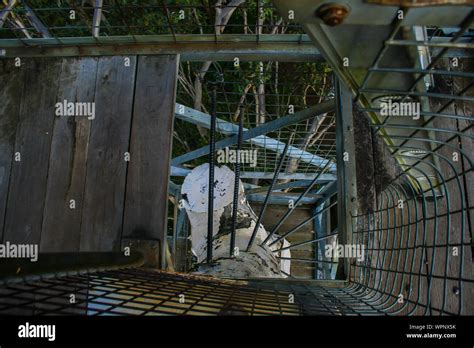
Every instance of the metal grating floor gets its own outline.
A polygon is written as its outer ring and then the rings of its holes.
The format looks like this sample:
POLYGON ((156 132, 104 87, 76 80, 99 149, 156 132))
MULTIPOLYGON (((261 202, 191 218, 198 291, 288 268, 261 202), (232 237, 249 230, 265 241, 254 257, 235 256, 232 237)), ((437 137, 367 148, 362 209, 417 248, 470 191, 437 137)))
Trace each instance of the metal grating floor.
POLYGON ((247 281, 218 279, 186 274, 171 273, 141 268, 133 268, 111 271, 103 271, 89 274, 73 275, 9 284, 0 289, 0 315, 154 315, 321 315, 345 315, 382 314, 375 306, 360 300, 351 289, 308 285, 308 282, 263 280, 247 281), (75 303, 71 303, 71 293, 75 298, 75 303))

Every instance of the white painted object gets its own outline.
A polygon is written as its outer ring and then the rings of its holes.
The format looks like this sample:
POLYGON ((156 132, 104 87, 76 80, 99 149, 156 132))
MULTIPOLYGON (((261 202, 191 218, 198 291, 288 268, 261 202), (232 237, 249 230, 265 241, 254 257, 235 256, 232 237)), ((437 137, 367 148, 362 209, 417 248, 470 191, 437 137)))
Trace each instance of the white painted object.
MULTIPOLYGON (((215 166, 214 208, 213 219, 213 264, 206 264, 207 248, 208 195, 209 165, 206 163, 193 169, 185 178, 181 191, 184 200, 184 204, 191 226, 191 240, 193 253, 197 258, 197 273, 206 274, 222 277, 243 278, 256 277, 268 277, 285 278, 285 274, 280 271, 290 274, 291 260, 278 260, 273 251, 281 248, 290 246, 289 242, 284 239, 270 247, 266 245, 259 247, 269 234, 261 224, 259 228, 251 250, 246 251, 247 246, 254 229, 257 217, 246 200, 243 184, 240 182, 239 198, 237 211, 238 221, 236 232, 235 244, 237 253, 230 257, 230 223, 232 216, 232 206, 235 177, 235 173, 226 166, 215 166)), ((291 257, 290 250, 285 250, 277 254, 283 257, 291 257)), ((275 240, 279 236, 275 235, 269 241, 275 240)))

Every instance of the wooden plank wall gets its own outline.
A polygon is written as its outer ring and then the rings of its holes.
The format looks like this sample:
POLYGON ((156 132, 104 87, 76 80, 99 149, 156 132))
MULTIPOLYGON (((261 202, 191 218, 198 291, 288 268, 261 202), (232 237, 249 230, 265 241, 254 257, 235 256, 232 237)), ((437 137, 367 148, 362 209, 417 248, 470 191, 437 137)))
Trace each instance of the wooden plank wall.
POLYGON ((80 246, 80 251, 106 251, 117 250, 120 245, 120 240, 125 190, 125 180, 127 165, 123 154, 128 151, 129 142, 135 73, 135 59, 131 60, 131 66, 127 68, 123 67, 123 58, 119 57, 103 58, 99 61, 98 68, 96 90, 96 111, 98 119, 94 120, 90 135, 87 165, 87 175, 85 188, 84 209, 82 217, 81 241, 80 246))
POLYGON ((0 100, 3 100, 0 104, 0 140, 0 241, 3 237, 3 230, 10 179, 10 176, 14 154, 15 141, 17 125, 19 120, 20 103, 23 91, 23 74, 24 70, 19 71, 15 71, 14 65, 12 60, 0 60, 0 100))
POLYGON ((59 76, 62 62, 58 59, 40 59, 28 62, 20 69, 25 69, 23 81, 23 92, 20 104, 20 110, 15 142, 14 151, 21 155, 21 161, 13 161, 6 209, 4 233, 4 240, 17 243, 30 243, 39 244, 41 237, 41 229, 51 146, 52 133, 54 121, 54 108, 58 91, 59 76))
POLYGON ((157 150, 170 147, 171 140, 169 136, 173 134, 173 119, 167 116, 174 110, 175 101, 176 75, 178 60, 173 56, 162 57, 152 56, 140 56, 137 74, 136 87, 130 150, 133 157, 128 170, 124 221, 124 237, 136 236, 162 240, 162 225, 168 216, 167 198, 171 153, 157 150))
MULTIPOLYGON (((49 170, 42 229, 48 233, 42 233, 41 246, 42 251, 79 251, 83 194, 86 175, 87 152, 91 122, 84 118, 76 118, 56 117, 54 126, 49 165, 49 170), (70 200, 75 200, 75 209, 70 209, 70 200)), ((59 82, 58 101, 65 100, 76 102, 93 102, 95 91, 95 79, 89 78, 97 73, 97 60, 90 58, 86 59, 72 59, 63 61, 59 82)))
POLYGON ((36 59, 23 59, 21 67, 15 67, 13 60, 0 60, 0 208, 0 242, 38 243, 41 251, 119 251, 122 236, 131 237, 135 231, 141 231, 141 237, 162 240, 166 235, 168 179, 171 148, 178 56, 169 56, 36 59), (64 100, 71 102, 95 102, 95 118, 55 116, 55 104, 64 100), (21 161, 15 161, 15 153, 20 153, 21 161), (124 155, 130 153, 129 162, 124 155))

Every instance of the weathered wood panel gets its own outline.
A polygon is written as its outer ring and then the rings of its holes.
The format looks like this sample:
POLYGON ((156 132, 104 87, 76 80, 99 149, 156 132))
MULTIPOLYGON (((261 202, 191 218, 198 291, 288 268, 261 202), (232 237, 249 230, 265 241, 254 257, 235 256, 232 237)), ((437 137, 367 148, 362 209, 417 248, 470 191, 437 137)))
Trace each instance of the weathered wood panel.
POLYGON ((13 67, 13 61, 2 61, 0 68, 1 96, 5 102, 0 105, 0 240, 29 243, 39 243, 41 251, 107 251, 118 250, 125 222, 125 238, 137 231, 145 231, 145 237, 163 240, 166 235, 167 205, 167 192, 172 135, 178 56, 173 56, 141 57, 138 69, 136 57, 129 57, 131 65, 127 65, 124 57, 45 59, 27 60, 20 69, 13 67), (78 103, 95 103, 95 118, 90 120, 83 116, 55 116, 55 104, 64 101, 78 103), (21 153, 21 161, 13 162, 14 151, 21 153), (125 152, 131 152, 131 164, 126 161, 125 152), (71 210, 71 199, 76 205, 71 210))
POLYGON ((23 87, 23 70, 14 66, 14 60, 0 60, 0 100, 2 101, 0 104, 0 242, 2 241, 4 225, 4 221, 10 178, 11 167, 14 153, 13 153, 20 108, 20 102, 22 97, 23 87))
POLYGON ((4 235, 4 240, 20 243, 39 243, 40 239, 44 203, 51 142, 51 137, 54 119, 54 107, 58 90, 58 84, 61 61, 57 59, 38 59, 30 60, 21 68, 25 70, 25 86, 21 102, 18 130, 16 136, 15 150, 21 153, 21 161, 13 162, 8 198, 4 235))
MULTIPOLYGON (((168 184, 173 128, 176 83, 178 63, 178 56, 170 55, 168 56, 140 56, 138 62, 136 88, 130 149, 131 158, 128 170, 126 200, 124 220, 124 237, 138 235, 147 238, 166 240, 166 233, 168 184)), ((164 242, 161 247, 165 247, 164 242)))
MULTIPOLYGON (((86 176, 86 168, 90 127, 92 121, 82 116, 76 117, 58 116, 55 120, 51 150, 41 241, 41 251, 78 251, 80 242, 81 220, 83 205, 83 195, 86 176), (75 209, 70 207, 70 200, 74 200, 75 209)), ((84 58, 82 59, 64 59, 62 65, 57 102, 94 102, 97 67, 97 58, 84 58)))
POLYGON ((130 131, 136 58, 130 56, 130 67, 125 66, 123 57, 103 58, 98 63, 97 81, 95 97, 96 105, 96 117, 92 122, 87 161, 87 172, 82 219, 80 247, 80 251, 110 251, 119 249, 122 224, 127 163, 124 158, 124 153, 128 151, 130 131))

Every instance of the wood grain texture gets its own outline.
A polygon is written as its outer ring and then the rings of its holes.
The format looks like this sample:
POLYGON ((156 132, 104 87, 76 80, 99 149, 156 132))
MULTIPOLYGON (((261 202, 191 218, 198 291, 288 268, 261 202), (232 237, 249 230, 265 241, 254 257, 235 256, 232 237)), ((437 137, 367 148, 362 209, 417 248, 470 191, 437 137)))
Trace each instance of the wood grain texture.
POLYGON ((39 243, 40 239, 44 203, 51 142, 51 137, 54 119, 54 106, 58 90, 58 83, 61 64, 61 59, 33 59, 25 62, 23 67, 25 75, 23 96, 21 102, 18 130, 16 136, 15 151, 21 152, 21 161, 12 163, 12 168, 7 207, 4 235, 4 240, 19 243, 39 243))
POLYGON ((2 101, 0 104, 0 242, 2 241, 4 225, 4 221, 7 204, 8 190, 11 176, 10 175, 12 162, 14 154, 15 139, 16 134, 23 88, 23 69, 14 66, 14 60, 0 60, 0 100, 2 101))
MULTIPOLYGON (((128 170, 126 199, 124 221, 124 237, 134 236, 157 239, 166 240, 167 206, 168 186, 171 150, 172 143, 178 57, 173 55, 164 55, 162 56, 140 56, 138 62, 137 76, 130 149, 131 159, 128 170)), ((165 247, 164 242, 161 247, 165 247)))
POLYGON ((95 97, 96 103, 96 117, 92 123, 87 159, 87 171, 82 218, 80 251, 110 251, 119 249, 122 229, 122 218, 124 203, 125 183, 127 163, 124 159, 124 153, 128 151, 129 143, 136 58, 130 56, 130 67, 124 67, 124 57, 103 57, 99 59, 97 77, 95 97))
POLYGON ((164 240, 166 235, 167 197, 178 57, 174 56, 139 57, 139 67, 135 57, 131 57, 131 66, 125 66, 123 57, 44 59, 30 60, 28 65, 21 68, 21 77, 5 71, 6 61, 2 62, 0 79, 6 87, 0 91, 7 101, 0 106, 1 112, 10 116, 1 118, 0 146, 2 150, 0 157, 0 198, 0 228, 3 224, 3 214, 6 208, 5 239, 16 242, 39 243, 41 251, 110 251, 119 249, 122 232, 126 238, 142 231, 146 238, 164 240), (89 120, 85 117, 55 116, 55 103, 65 101, 72 102, 95 102, 95 119, 89 120), (14 151, 21 152, 21 162, 11 162, 14 151), (131 163, 125 162, 124 153, 131 152, 131 163), (70 199, 75 199, 76 209, 70 209, 70 199))
MULTIPOLYGON (((84 188, 86 177, 86 169, 89 137, 91 124, 95 120, 89 120, 85 117, 77 117, 57 116, 55 120, 52 142, 46 194, 40 249, 45 252, 62 251, 79 251, 84 188), (75 209, 70 209, 70 200, 75 200, 75 209)), ((57 102, 65 100, 69 102, 94 102, 97 67, 97 58, 65 58, 62 63, 57 102)))

